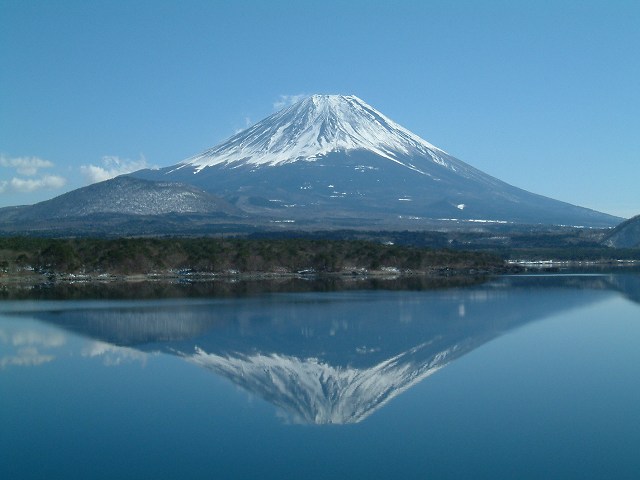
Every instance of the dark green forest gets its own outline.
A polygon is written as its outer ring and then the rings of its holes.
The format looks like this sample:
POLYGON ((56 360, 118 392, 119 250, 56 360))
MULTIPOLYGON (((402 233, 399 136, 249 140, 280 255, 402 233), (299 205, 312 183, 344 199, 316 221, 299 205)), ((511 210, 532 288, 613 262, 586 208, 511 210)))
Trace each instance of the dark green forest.
POLYGON ((5 275, 23 271, 31 271, 39 273, 136 274, 163 273, 170 271, 181 271, 207 273, 247 272, 294 273, 335 273, 364 270, 373 271, 388 269, 428 272, 451 269, 456 270, 472 269, 487 270, 504 268, 504 260, 492 253, 393 245, 363 240, 338 240, 293 238, 287 239, 245 239, 187 238, 53 239, 28 237, 0 238, 0 272, 5 275))

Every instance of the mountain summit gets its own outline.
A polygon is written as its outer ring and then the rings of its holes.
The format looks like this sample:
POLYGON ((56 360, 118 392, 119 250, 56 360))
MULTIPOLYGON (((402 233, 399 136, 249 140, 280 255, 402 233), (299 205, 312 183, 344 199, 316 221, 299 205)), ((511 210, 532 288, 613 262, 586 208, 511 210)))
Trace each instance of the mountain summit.
POLYGON ((347 227, 398 229, 430 228, 437 224, 454 227, 493 223, 506 224, 533 224, 602 227, 613 226, 620 222, 619 218, 554 200, 513 187, 457 159, 396 123, 356 96, 330 95, 313 95, 270 116, 218 145, 173 166, 154 171, 146 170, 131 174, 141 178, 191 184, 223 198, 253 217, 268 222, 283 222, 304 228, 347 227))
POLYGON ((272 115, 251 127, 230 138, 227 142, 208 150, 185 161, 180 168, 190 166, 198 171, 206 167, 223 164, 279 165, 300 160, 313 161, 332 152, 360 150, 366 150, 414 169, 415 167, 402 163, 402 157, 429 156, 438 163, 446 164, 439 155, 446 153, 397 124, 355 96, 329 95, 313 95, 272 115))

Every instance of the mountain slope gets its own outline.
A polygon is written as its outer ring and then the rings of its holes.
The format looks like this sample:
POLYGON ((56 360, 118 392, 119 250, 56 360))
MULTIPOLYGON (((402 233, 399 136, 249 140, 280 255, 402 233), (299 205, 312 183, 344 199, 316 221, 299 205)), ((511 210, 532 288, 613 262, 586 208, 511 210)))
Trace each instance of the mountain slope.
POLYGON ((640 248, 640 214, 620 224, 614 229, 605 241, 605 244, 617 248, 640 248))
POLYGON ((128 219, 134 221, 138 217, 160 217, 168 215, 196 214, 222 216, 240 215, 240 211, 222 199, 191 185, 165 181, 156 182, 125 176, 121 176, 106 181, 90 185, 33 205, 0 209, 0 221, 4 230, 16 230, 49 229, 53 226, 63 228, 72 224, 75 231, 84 229, 83 224, 110 224, 128 219))
POLYGON ((176 181, 192 184, 222 197, 248 213, 274 221, 287 221, 301 224, 341 224, 394 227, 421 226, 426 222, 509 223, 571 225, 606 227, 619 224, 619 218, 530 193, 507 184, 455 158, 397 124, 355 96, 315 95, 276 113, 219 145, 175 165, 156 171, 145 170, 132 174, 139 178, 176 181))

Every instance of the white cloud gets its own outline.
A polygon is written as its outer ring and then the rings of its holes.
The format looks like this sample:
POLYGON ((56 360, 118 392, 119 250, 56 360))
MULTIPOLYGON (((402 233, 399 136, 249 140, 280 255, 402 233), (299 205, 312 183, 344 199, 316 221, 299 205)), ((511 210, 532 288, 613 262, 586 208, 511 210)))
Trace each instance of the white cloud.
POLYGON ((307 94, 298 94, 294 95, 280 95, 278 100, 273 103, 273 109, 279 110, 283 108, 291 105, 307 97, 307 94))
POLYGON ((58 189, 62 187, 66 184, 66 179, 58 175, 44 175, 37 177, 40 169, 55 167, 53 162, 36 157, 8 157, 4 155, 0 155, 0 167, 12 169, 19 175, 31 178, 23 178, 15 176, 10 180, 0 180, 0 193, 28 193, 44 189, 58 189))
POLYGON ((103 156, 101 160, 102 165, 84 165, 80 167, 81 172, 85 179, 89 183, 94 183, 104 181, 115 177, 121 175, 147 168, 153 168, 147 162, 142 154, 139 159, 135 160, 126 159, 122 159, 116 156, 103 156))
POLYGON ((60 176, 54 175, 46 175, 40 178, 32 179, 33 178, 26 179, 15 177, 8 181, 0 181, 0 193, 16 192, 21 193, 28 193, 43 189, 58 189, 63 187, 66 183, 66 179, 60 176))
POLYGON ((18 157, 10 158, 0 154, 0 166, 3 167, 15 169, 18 174, 26 176, 35 176, 40 168, 50 168, 54 166, 53 162, 35 157, 18 157))

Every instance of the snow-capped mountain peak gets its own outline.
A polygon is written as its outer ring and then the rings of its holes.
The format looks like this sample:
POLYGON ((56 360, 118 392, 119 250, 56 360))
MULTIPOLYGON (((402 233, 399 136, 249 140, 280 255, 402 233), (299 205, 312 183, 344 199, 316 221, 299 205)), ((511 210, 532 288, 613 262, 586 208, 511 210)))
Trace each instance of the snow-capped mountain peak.
POLYGON ((618 224, 620 219, 537 195, 512 186, 450 155, 394 122, 356 96, 330 95, 312 95, 272 115, 215 147, 182 162, 157 170, 144 170, 131 175, 148 180, 190 184, 224 199, 248 216, 271 223, 295 223, 309 227, 340 226, 400 229, 423 229, 444 224, 448 225, 507 224, 546 224, 602 227, 618 224))
POLYGON ((197 172, 206 167, 223 164, 278 165, 302 160, 313 161, 329 153, 338 151, 367 150, 395 162, 408 166, 402 160, 415 155, 427 155, 435 162, 445 166, 443 151, 394 122, 356 96, 330 95, 313 95, 270 116, 251 127, 237 134, 221 144, 182 162, 178 168, 190 166, 197 172))

